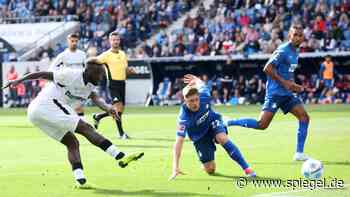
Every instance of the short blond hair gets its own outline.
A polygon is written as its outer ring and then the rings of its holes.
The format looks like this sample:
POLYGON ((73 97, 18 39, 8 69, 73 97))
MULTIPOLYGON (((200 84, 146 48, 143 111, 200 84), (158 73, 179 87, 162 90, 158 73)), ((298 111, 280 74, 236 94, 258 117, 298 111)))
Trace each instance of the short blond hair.
POLYGON ((193 85, 188 85, 184 87, 182 91, 182 93, 185 99, 186 98, 187 98, 193 95, 198 94, 198 90, 197 86, 193 85))

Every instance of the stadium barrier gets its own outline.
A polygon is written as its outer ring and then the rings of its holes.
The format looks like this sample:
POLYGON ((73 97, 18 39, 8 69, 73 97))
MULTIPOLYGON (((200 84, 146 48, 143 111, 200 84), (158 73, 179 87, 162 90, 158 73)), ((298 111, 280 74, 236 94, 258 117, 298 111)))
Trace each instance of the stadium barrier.
MULTIPOLYGON (((257 74, 265 78, 262 68, 270 56, 269 54, 257 54, 246 57, 242 55, 224 56, 207 56, 161 57, 155 58, 133 59, 129 59, 129 66, 134 66, 138 74, 128 76, 126 99, 128 104, 144 104, 149 97, 156 93, 159 83, 166 77, 173 81, 177 78, 181 77, 185 74, 190 73, 198 75, 207 74, 209 78, 216 77, 222 77, 229 76, 234 78, 243 75, 250 77, 257 74)), ((296 74, 318 74, 320 64, 326 55, 331 55, 336 66, 337 72, 344 74, 350 74, 350 52, 319 52, 315 53, 304 53, 300 55, 299 63, 300 67, 296 70, 296 74)), ((49 64, 48 62, 4 62, 2 68, 2 83, 6 84, 6 75, 12 65, 14 65, 17 71, 19 76, 23 75, 28 66, 32 72, 38 65, 41 70, 45 70, 49 64)), ((2 95, 3 99, 8 92, 5 90, 2 95)))

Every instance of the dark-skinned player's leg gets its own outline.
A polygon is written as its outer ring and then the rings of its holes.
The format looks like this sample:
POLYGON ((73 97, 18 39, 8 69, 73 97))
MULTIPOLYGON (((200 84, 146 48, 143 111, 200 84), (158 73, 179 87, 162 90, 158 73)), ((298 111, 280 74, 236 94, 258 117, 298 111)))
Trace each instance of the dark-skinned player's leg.
POLYGON ((65 145, 67 149, 68 153, 68 159, 72 167, 72 169, 74 176, 76 180, 80 185, 84 185, 86 183, 86 179, 83 172, 83 168, 81 160, 79 146, 79 142, 75 135, 73 133, 69 132, 67 132, 63 138, 62 137, 61 143, 65 145))
POLYGON ((75 132, 80 134, 84 136, 90 142, 104 151, 117 160, 120 160, 119 164, 122 168, 123 167, 127 166, 130 162, 135 161, 142 157, 144 154, 143 152, 139 152, 127 155, 127 156, 122 152, 117 149, 115 145, 113 145, 111 141, 107 139, 97 132, 96 131, 91 125, 87 123, 82 120, 80 120, 77 127, 75 132))
POLYGON ((298 104, 300 105, 295 105, 290 111, 298 120, 299 121, 299 125, 297 133, 297 143, 296 152, 294 156, 294 160, 301 161, 307 160, 308 158, 304 153, 304 147, 308 132, 308 128, 310 120, 310 118, 303 106, 302 104, 298 104))

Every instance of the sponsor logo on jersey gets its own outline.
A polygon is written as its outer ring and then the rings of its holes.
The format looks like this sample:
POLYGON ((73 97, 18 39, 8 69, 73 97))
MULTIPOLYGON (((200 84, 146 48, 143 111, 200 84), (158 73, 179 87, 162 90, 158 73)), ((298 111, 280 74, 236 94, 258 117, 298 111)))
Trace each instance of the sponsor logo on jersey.
POLYGON ((209 111, 208 111, 202 115, 196 122, 197 125, 199 125, 206 121, 206 119, 207 119, 209 115, 209 111))

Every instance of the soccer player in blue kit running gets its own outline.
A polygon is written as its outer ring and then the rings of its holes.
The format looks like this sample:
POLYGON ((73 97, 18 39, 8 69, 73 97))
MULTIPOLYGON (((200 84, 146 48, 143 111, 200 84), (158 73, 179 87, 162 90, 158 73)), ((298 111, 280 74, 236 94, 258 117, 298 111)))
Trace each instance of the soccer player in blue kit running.
POLYGON ((224 125, 220 114, 212 110, 210 104, 211 96, 209 90, 199 78, 193 75, 187 74, 184 78, 184 82, 188 84, 183 90, 184 103, 181 107, 178 118, 178 124, 176 141, 173 150, 174 153, 173 158, 173 170, 170 180, 175 179, 178 175, 183 174, 180 169, 179 164, 183 143, 186 135, 192 140, 198 156, 202 164, 205 171, 209 174, 214 174, 216 168, 214 159, 216 147, 215 142, 220 144, 227 152, 231 158, 239 164, 247 176, 254 177, 256 176, 255 172, 248 165, 237 146, 228 138, 227 129, 224 125))
POLYGON ((263 69, 267 76, 265 102, 263 106, 262 111, 258 120, 245 118, 226 121, 226 126, 238 126, 263 130, 268 127, 278 109, 281 108, 284 114, 291 113, 299 120, 299 127, 297 133, 297 143, 296 152, 294 156, 294 161, 303 161, 309 159, 304 153, 304 146, 307 136, 310 118, 304 108, 300 99, 293 95, 293 91, 298 93, 304 91, 304 88, 294 82, 294 72, 298 65, 298 52, 297 50, 304 39, 303 30, 302 26, 294 24, 290 28, 288 35, 288 42, 282 44, 276 49, 263 69))

